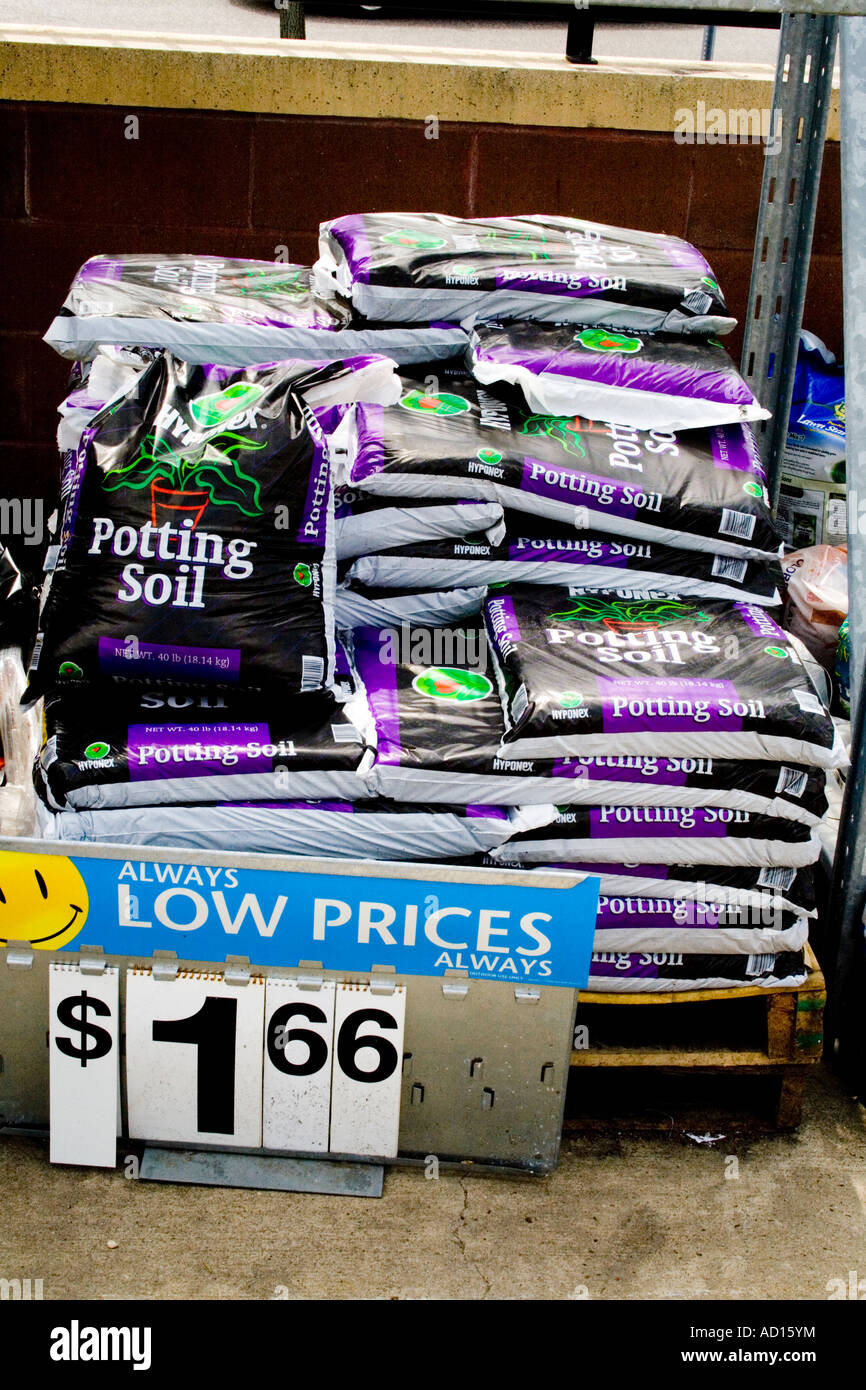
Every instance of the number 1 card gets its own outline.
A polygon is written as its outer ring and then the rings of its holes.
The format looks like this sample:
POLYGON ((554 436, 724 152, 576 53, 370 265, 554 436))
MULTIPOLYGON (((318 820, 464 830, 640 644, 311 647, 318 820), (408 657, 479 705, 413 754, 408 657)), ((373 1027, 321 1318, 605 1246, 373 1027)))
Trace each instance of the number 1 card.
POLYGON ((205 1143, 221 1148, 262 1146, 262 1045, 265 991, 263 978, 254 976, 243 986, 226 985, 222 975, 183 971, 173 980, 155 980, 151 972, 134 968, 128 972, 126 1012, 128 1121, 130 1138, 179 1143, 205 1143))

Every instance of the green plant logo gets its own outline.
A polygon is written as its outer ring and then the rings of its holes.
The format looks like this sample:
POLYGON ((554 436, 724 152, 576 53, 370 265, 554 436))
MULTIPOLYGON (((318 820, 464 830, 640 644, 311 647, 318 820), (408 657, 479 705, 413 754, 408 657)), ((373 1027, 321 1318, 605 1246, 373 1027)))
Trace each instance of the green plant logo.
POLYGON ((63 661, 58 668, 58 676, 69 679, 78 679, 82 678, 83 674, 82 668, 75 663, 70 661, 63 661))
POLYGON ((382 240, 388 244, 423 251, 439 250, 446 245, 445 239, 421 232, 417 232, 404 228, 400 228, 383 235, 382 240))
POLYGON ((632 354, 640 352, 643 345, 640 339, 632 336, 611 332, 601 329, 585 329, 575 336, 575 341, 585 348, 594 351, 632 354))
POLYGON ((468 702, 479 700, 488 697, 493 691, 492 682, 481 673, 457 668, 437 667, 430 667, 415 677, 412 683, 414 689, 420 694, 428 698, 445 701, 468 702))
POLYGON ((99 760, 104 758, 110 753, 110 745, 103 741, 97 741, 92 743, 85 749, 84 754, 85 759, 92 760, 99 760))
POLYGON ((462 396, 443 392, 432 394, 417 390, 407 393, 399 402, 400 406, 415 413, 442 416, 462 414, 470 410, 470 402, 462 396))
POLYGON ((532 262, 551 259, 550 253, 543 249, 547 244, 547 239, 541 232, 533 230, 521 230, 511 232, 492 230, 483 234, 481 239, 486 245, 486 249, 492 252, 518 254, 532 262))
POLYGON ((306 295, 307 287, 301 280, 301 268, 276 278, 273 269, 267 267, 261 270, 251 269, 232 282, 233 288, 242 294, 267 296, 277 294, 297 299, 306 295))
POLYGON ((259 481, 239 467, 238 456, 266 448, 264 442, 255 442, 243 435, 232 431, 221 431, 202 444, 181 454, 151 431, 140 442, 138 452, 134 457, 113 467, 104 475, 102 485, 106 491, 151 489, 152 523, 160 525, 160 509, 165 508, 169 513, 163 519, 177 523, 182 512, 195 513, 195 525, 208 504, 233 507, 246 516, 256 516, 262 513, 259 481))
POLYGON ((503 455, 499 452, 493 449, 487 448, 482 448, 477 451, 477 457, 479 461, 485 464, 494 465, 501 462, 503 455))
POLYGON ((711 617, 690 605, 674 601, 655 602, 648 600, 629 601, 619 600, 609 601, 599 597, 585 596, 576 599, 568 610, 549 614, 546 621, 577 621, 599 623, 615 631, 655 628, 662 623, 687 620, 693 623, 708 623, 711 617))
POLYGON ((771 645, 764 648, 765 653, 779 659, 786 659, 788 654, 786 650, 778 646, 771 645))
POLYGON ((309 587, 312 583, 313 576, 310 566, 304 563, 298 563, 293 570, 293 577, 297 584, 303 587, 309 587))
POLYGON ((763 489, 759 483, 752 481, 748 481, 743 484, 743 491, 756 498, 763 498, 763 489))
POLYGON ((190 412, 200 429, 209 430, 227 422, 242 411, 250 408, 264 393, 264 387, 254 382, 238 381, 222 391, 215 394, 190 400, 189 405, 190 412))
POLYGON ((702 276, 700 282, 704 284, 717 295, 721 296, 721 292, 720 287, 716 281, 711 277, 707 276, 702 276))
POLYGON ((581 438, 582 417, 554 416, 539 414, 528 414, 523 417, 519 432, 526 435, 543 436, 553 439, 561 445, 565 451, 581 458, 585 458, 587 453, 586 447, 581 438))
POLYGON ((559 703, 561 707, 566 709, 575 708, 581 705, 583 701, 583 697, 581 693, 573 691, 562 691, 559 698, 559 703))

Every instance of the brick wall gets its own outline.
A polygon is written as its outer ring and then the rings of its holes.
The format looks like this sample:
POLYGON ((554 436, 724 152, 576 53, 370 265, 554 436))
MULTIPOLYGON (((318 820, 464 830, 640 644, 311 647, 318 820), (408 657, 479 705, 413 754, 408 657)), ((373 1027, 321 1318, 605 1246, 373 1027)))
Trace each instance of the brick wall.
MULTIPOLYGON (((94 253, 164 251, 272 258, 278 245, 287 245, 292 259, 309 264, 315 256, 317 225, 324 218, 362 210, 431 210, 475 216, 530 212, 572 215, 685 236, 707 255, 738 318, 745 312, 763 157, 761 146, 695 147, 675 144, 672 134, 465 124, 440 125, 438 140, 425 139, 424 122, 138 110, 139 139, 127 139, 124 107, 0 103, 0 259, 4 280, 0 309, 0 498, 43 497, 50 506, 56 490, 55 407, 63 396, 68 366, 40 341, 79 264, 94 253)), ((827 147, 804 323, 841 353, 841 249, 838 144, 827 147)), ((740 330, 727 341, 737 356, 740 330)))

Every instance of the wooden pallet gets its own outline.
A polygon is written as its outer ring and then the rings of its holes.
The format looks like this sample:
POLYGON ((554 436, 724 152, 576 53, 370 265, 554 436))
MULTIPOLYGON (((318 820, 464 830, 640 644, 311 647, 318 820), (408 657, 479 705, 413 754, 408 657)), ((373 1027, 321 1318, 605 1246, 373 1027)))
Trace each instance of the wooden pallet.
MULTIPOLYGON (((822 1051, 822 1024, 826 993, 824 978, 811 948, 807 947, 808 979, 801 985, 768 989, 757 986, 718 990, 616 995, 592 991, 580 992, 576 1023, 586 1023, 589 1047, 571 1052, 573 1098, 579 1111, 566 1121, 566 1131, 598 1127, 597 1122, 582 1123, 580 1112, 580 1077, 588 1069, 618 1069, 632 1073, 640 1095, 647 1068, 661 1074, 696 1073, 772 1077, 778 1082, 778 1097, 774 1109, 774 1128, 793 1129, 800 1123, 804 1087, 811 1067, 820 1059, 822 1051)), ((661 1128, 670 1126, 643 1121, 637 1127, 661 1128)))

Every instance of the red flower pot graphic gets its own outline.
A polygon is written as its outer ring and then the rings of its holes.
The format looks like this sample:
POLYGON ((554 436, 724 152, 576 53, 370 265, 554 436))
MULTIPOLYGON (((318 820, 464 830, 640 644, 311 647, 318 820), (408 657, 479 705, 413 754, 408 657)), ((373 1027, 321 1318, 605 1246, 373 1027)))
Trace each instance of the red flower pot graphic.
POLYGON ((601 618, 602 625, 613 631, 621 632, 635 630, 644 630, 657 628, 659 623, 651 621, 630 621, 610 616, 601 618))
POLYGON ((181 490, 170 485, 162 486, 169 481, 162 477, 156 477, 151 483, 151 516, 152 524, 157 527, 166 523, 178 524, 186 517, 192 517, 193 527, 198 526, 211 495, 205 490, 181 490))

